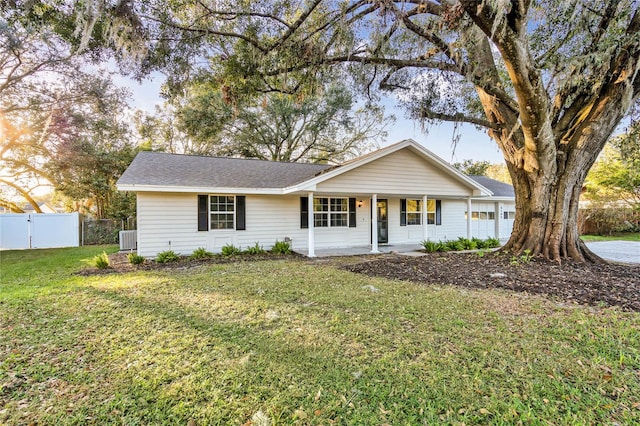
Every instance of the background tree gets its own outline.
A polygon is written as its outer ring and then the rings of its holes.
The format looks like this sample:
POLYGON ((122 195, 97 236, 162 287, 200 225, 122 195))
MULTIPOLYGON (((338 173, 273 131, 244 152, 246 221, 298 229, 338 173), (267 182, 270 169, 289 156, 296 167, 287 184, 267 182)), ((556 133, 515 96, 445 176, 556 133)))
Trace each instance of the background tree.
POLYGON ((385 116, 380 109, 374 106, 365 106, 353 112, 353 96, 344 86, 328 85, 321 95, 297 97, 280 93, 264 94, 258 98, 252 97, 240 105, 229 103, 220 91, 210 85, 196 85, 177 111, 178 122, 191 141, 191 152, 199 154, 242 157, 276 161, 296 162, 301 161, 336 163, 355 156, 373 147, 386 136, 384 129, 394 118, 385 116))
MULTIPOLYGON (((517 212, 513 232, 505 248, 517 253, 527 250, 553 259, 598 260, 579 239, 577 224, 578 200, 585 176, 612 133, 639 96, 640 19, 637 2, 631 0, 579 1, 546 0, 478 1, 339 1, 308 0, 303 2, 218 2, 213 6, 203 2, 126 2, 124 7, 113 11, 109 2, 88 2, 119 22, 127 21, 148 43, 147 59, 143 64, 161 67, 170 63, 171 83, 185 77, 184 57, 200 61, 215 72, 221 88, 231 98, 256 91, 313 92, 315 84, 333 74, 349 74, 372 97, 376 89, 404 92, 410 114, 418 120, 467 122, 486 129, 501 149, 515 187, 517 212)), ((85 34, 92 34, 97 27, 86 26, 85 34)))
POLYGON ((16 212, 22 212, 23 200, 32 205, 36 212, 40 212, 36 194, 45 187, 56 188, 76 200, 91 200, 99 218, 109 213, 108 206, 115 190, 113 174, 123 172, 122 161, 109 161, 115 157, 131 157, 125 116, 127 93, 113 85, 110 75, 102 70, 91 69, 90 64, 84 61, 95 52, 87 49, 83 55, 73 51, 73 44, 64 37, 72 38, 73 25, 61 18, 55 9, 41 4, 38 13, 19 14, 4 12, 0 21, 0 68, 2 72, 0 79, 0 204, 16 212), (87 185, 91 180, 94 185, 90 191, 87 185))
POLYGON ((466 159, 459 163, 454 163, 451 165, 463 173, 469 175, 479 175, 486 176, 488 170, 491 165, 490 161, 478 161, 470 159, 466 159))
POLYGON ((637 129, 627 134, 613 139, 605 148, 587 176, 583 197, 596 205, 604 205, 613 208, 629 208, 640 211, 640 146, 637 129))

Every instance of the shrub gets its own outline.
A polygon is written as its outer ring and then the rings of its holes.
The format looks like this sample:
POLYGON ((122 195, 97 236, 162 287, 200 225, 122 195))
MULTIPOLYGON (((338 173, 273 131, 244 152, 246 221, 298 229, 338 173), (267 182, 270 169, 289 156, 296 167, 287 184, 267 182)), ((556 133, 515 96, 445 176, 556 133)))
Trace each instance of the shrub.
POLYGON ((448 241, 439 241, 438 244, 437 251, 440 252, 447 252, 451 250, 448 244, 448 241))
POLYGON ((290 245, 288 242, 284 241, 279 241, 277 239, 274 245, 271 250, 273 254, 289 254, 291 251, 290 245))
POLYGON ((200 248, 195 249, 190 257, 190 259, 194 260, 210 258, 214 254, 208 251, 203 247, 198 247, 200 248))
POLYGON ((475 243, 477 249, 483 249, 488 248, 486 243, 485 240, 480 239, 476 237, 473 237, 471 241, 475 243))
POLYGON ((139 255, 136 253, 130 252, 127 256, 128 262, 134 265, 138 265, 144 263, 145 259, 143 256, 139 255))
POLYGON ((227 244, 222 247, 221 252, 223 256, 228 256, 226 257, 238 255, 242 253, 241 249, 237 247, 232 244, 227 244))
POLYGON ((109 258, 106 252, 103 251, 101 254, 95 256, 87 261, 87 263, 99 269, 105 269, 110 267, 110 263, 109 258))
POLYGON ((450 240, 452 241, 448 241, 445 243, 448 249, 448 251, 460 251, 465 249, 464 244, 458 240, 450 240))
POLYGON ((265 251, 262 246, 259 245, 259 242, 256 242, 254 246, 247 247, 247 248, 244 252, 244 253, 252 255, 263 254, 265 251))
POLYGON ((421 244, 426 252, 428 253, 432 253, 438 251, 438 249, 441 243, 436 242, 428 240, 426 240, 421 242, 421 244))
POLYGON ((477 242, 473 239, 469 239, 462 237, 458 237, 458 241, 464 248, 464 250, 474 250, 478 248, 477 246, 477 242))
POLYGON ((486 248, 496 248, 501 246, 499 239, 495 238, 489 238, 485 240, 486 248))
POLYGON ((164 251, 159 253, 156 257, 156 262, 161 263, 166 263, 173 262, 179 260, 179 256, 173 251, 171 250, 167 250, 169 251, 164 251))

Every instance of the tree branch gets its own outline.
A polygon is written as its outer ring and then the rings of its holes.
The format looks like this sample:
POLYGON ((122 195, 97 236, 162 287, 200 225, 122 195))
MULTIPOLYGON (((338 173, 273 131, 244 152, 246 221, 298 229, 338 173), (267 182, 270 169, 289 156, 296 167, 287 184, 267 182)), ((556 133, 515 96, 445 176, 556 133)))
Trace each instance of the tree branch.
POLYGON ((426 109, 421 109, 418 114, 417 118, 439 120, 450 122, 459 122, 472 124, 493 130, 500 130, 504 128, 497 124, 484 119, 469 116, 462 113, 450 114, 440 113, 426 109))

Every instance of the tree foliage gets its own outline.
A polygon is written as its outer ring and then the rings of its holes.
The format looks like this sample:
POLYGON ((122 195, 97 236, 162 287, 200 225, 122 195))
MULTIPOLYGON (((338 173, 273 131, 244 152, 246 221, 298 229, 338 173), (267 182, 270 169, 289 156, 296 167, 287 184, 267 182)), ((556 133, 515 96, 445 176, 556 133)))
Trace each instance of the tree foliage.
POLYGON ((242 157, 276 161, 340 162, 357 155, 372 147, 386 135, 384 128, 394 118, 385 116, 379 108, 368 104, 353 112, 352 94, 342 85, 329 85, 321 95, 298 97, 289 94, 271 93, 246 101, 241 105, 229 103, 220 91, 209 85, 197 85, 195 90, 182 102, 177 112, 178 122, 191 141, 191 153, 242 157))
POLYGON ((476 175, 487 176, 487 172, 491 164, 489 161, 478 161, 470 159, 466 159, 459 163, 454 163, 451 165, 463 173, 469 175, 476 175))
POLYGON ((110 75, 87 68, 85 58, 72 51, 73 45, 64 38, 71 37, 69 21, 59 20, 59 15, 53 9, 42 6, 39 12, 25 15, 6 13, 0 21, 0 65, 2 73, 0 80, 0 158, 2 165, 0 176, 1 204, 13 211, 21 212, 22 199, 31 204, 36 212, 40 212, 35 195, 41 187, 54 187, 76 200, 90 199, 96 204, 99 218, 106 214, 106 204, 114 191, 112 175, 124 169, 106 161, 106 157, 124 155, 130 151, 126 126, 123 119, 127 93, 113 85, 110 75), (88 182, 93 182, 93 189, 88 189, 88 182), (111 187, 106 189, 107 182, 111 182, 111 187), (47 17, 47 23, 39 22, 47 17))
POLYGON ((130 33, 145 39, 148 48, 143 66, 166 67, 172 74, 171 82, 181 82, 192 65, 210 69, 228 99, 240 99, 246 93, 281 91, 287 93, 312 93, 328 76, 347 75, 373 98, 378 90, 400 92, 412 116, 419 120, 467 122, 486 129, 501 149, 516 190, 517 214, 513 233, 506 247, 520 253, 526 250, 553 259, 598 260, 580 241, 577 226, 578 198, 587 172, 622 118, 640 95, 640 14, 635 0, 575 1, 553 0, 398 1, 370 0, 337 1, 207 2, 127 1, 124 8, 113 8, 110 2, 87 1, 115 22, 131 22, 130 33))
POLYGON ((633 129, 632 131, 622 136, 613 139, 605 148, 589 173, 586 180, 584 198, 590 200, 594 205, 612 208, 630 208, 640 211, 640 146, 637 129, 633 129))

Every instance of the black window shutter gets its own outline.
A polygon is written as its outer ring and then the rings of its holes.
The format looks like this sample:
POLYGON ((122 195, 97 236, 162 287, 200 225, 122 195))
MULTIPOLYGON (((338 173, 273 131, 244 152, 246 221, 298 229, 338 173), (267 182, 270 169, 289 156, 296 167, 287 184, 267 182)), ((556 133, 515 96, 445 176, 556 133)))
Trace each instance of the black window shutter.
POLYGON ((436 210, 435 214, 436 218, 435 219, 436 225, 441 225, 441 200, 436 200, 436 210))
POLYGON ((406 226, 407 217, 406 210, 407 210, 406 203, 406 199, 401 199, 400 202, 400 226, 406 226))
POLYGON ((208 231, 209 226, 208 219, 208 195, 198 195, 198 231, 208 231))
POLYGON ((236 230, 246 230, 246 207, 245 196, 236 196, 236 230))
POLYGON ((348 209, 349 207, 349 227, 356 227, 356 199, 354 198, 349 198, 348 202, 349 204, 348 209))
POLYGON ((300 197, 300 226, 303 230, 308 228, 308 212, 309 214, 308 205, 308 197, 300 197))

